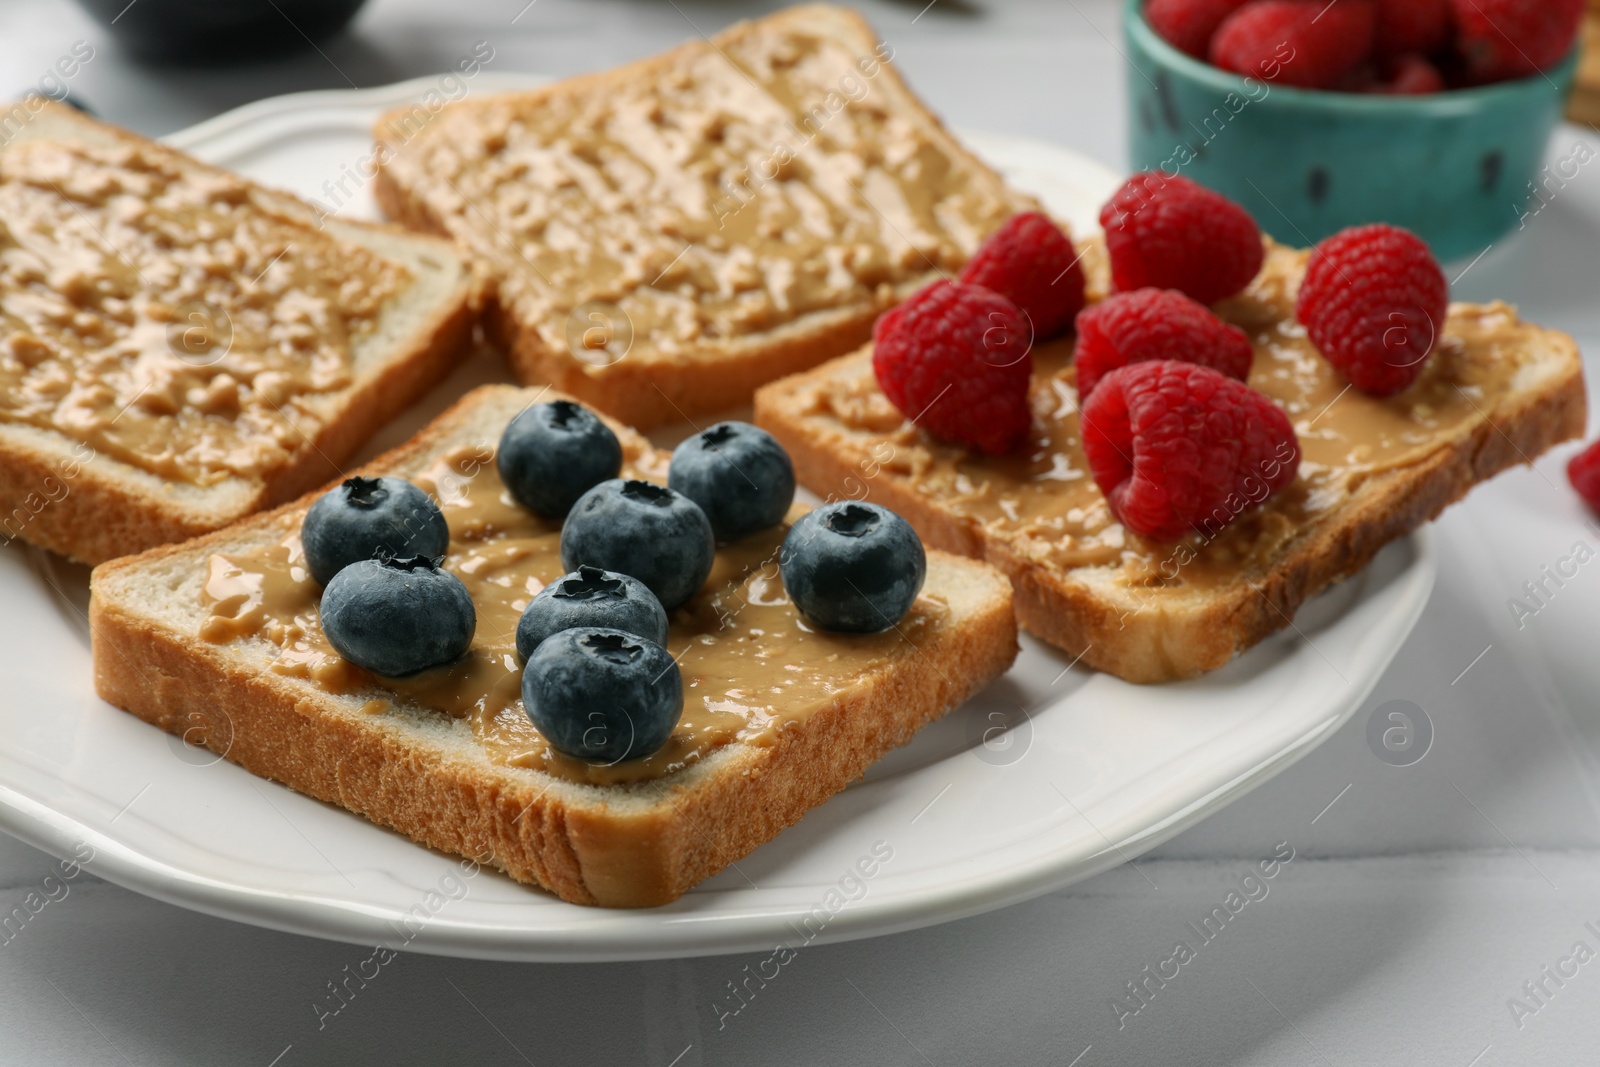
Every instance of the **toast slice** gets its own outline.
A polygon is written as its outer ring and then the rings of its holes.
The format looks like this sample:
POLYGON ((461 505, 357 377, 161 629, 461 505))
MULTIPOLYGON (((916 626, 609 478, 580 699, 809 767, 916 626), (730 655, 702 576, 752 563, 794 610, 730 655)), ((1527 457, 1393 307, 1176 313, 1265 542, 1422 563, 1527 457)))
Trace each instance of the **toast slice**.
MULTIPOLYGON (((253 772, 348 809, 439 849, 491 862, 514 877, 584 905, 645 906, 666 903, 768 839, 863 773, 871 763, 1009 668, 1018 647, 1009 583, 988 565, 931 551, 925 589, 905 621, 882 636, 804 634, 775 574, 782 527, 725 548, 703 592, 672 617, 668 647, 680 661, 686 698, 684 720, 661 753, 606 769, 550 754, 523 714, 514 651, 515 621, 532 593, 561 574, 555 528, 509 502, 494 467, 492 449, 509 418, 547 392, 488 385, 468 395, 408 443, 376 460, 367 471, 409 477, 438 494, 452 528, 449 566, 474 586, 479 621, 474 647, 461 663, 403 680, 379 681, 331 655, 316 623, 315 588, 301 579, 279 588, 284 572, 226 585, 275 557, 284 569, 310 497, 193 541, 101 565, 92 575, 90 610, 96 683, 105 699, 169 731, 197 740, 253 772), (257 595, 231 595, 254 580, 257 595)), ((626 428, 615 427, 624 445, 627 471, 664 480, 667 458, 626 428)))
POLYGON ((470 336, 480 282, 450 243, 393 227, 319 217, 310 206, 55 103, 39 101, 31 119, 0 140, 0 531, 90 564, 209 531, 326 482, 370 435, 442 377, 470 336))
POLYGON ((904 84, 872 29, 854 11, 826 5, 797 6, 633 64, 529 91, 462 101, 431 115, 420 109, 392 111, 377 123, 377 199, 390 217, 422 230, 448 234, 497 273, 500 286, 489 317, 519 381, 547 382, 637 427, 646 429, 747 403, 756 386, 847 352, 868 340, 875 316, 933 278, 958 270, 985 237, 1015 212, 1037 207, 961 146, 904 84))
MULTIPOLYGON (((1035 352, 1033 440, 1016 455, 990 460, 927 437, 890 405, 876 385, 869 348, 760 390, 755 419, 789 449, 801 482, 818 493, 840 492, 875 500, 907 517, 928 545, 990 561, 1011 577, 1022 626, 1100 670, 1143 684, 1186 678, 1214 669, 1290 622, 1302 602, 1365 566, 1384 545, 1427 521, 1483 480, 1584 432, 1586 399, 1577 344, 1567 335, 1525 323, 1507 304, 1453 305, 1440 341, 1415 386, 1385 401, 1350 390, 1294 322, 1293 307, 1308 253, 1272 246, 1262 273, 1246 292, 1215 309, 1251 335, 1257 352, 1249 383, 1284 405, 1300 439, 1303 461, 1297 481, 1260 507, 1241 497, 1220 514, 1178 544, 1151 543, 1116 524, 1088 471, 1079 442, 1070 339, 1042 346, 1035 352)), ((1101 245, 1085 256, 1092 295, 1107 291, 1106 262, 1101 245)))

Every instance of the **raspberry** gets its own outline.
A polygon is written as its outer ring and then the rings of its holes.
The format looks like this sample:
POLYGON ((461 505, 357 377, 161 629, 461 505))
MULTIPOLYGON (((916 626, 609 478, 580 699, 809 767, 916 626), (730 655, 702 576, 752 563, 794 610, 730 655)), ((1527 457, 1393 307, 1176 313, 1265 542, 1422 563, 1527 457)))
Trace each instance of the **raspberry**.
POLYGON ((1239 381, 1247 378, 1255 355, 1246 332, 1217 318, 1208 308, 1173 290, 1144 289, 1130 293, 1113 295, 1081 312, 1077 318, 1076 376, 1081 405, 1105 375, 1127 364, 1156 360, 1173 360, 1207 366, 1239 381))
POLYGON ((1375 14, 1374 48, 1382 55, 1394 55, 1402 53, 1433 53, 1445 48, 1450 42, 1453 26, 1450 0, 1374 0, 1375 14))
POLYGON ((1082 409, 1081 438, 1090 468, 1114 515, 1129 529, 1150 539, 1172 541, 1194 530, 1209 539, 1247 509, 1262 502, 1295 479, 1301 457, 1298 442, 1287 415, 1268 397, 1207 367, 1176 361, 1153 361, 1123 367, 1108 374, 1082 409))
POLYGON ((1326 5, 1318 0, 1254 0, 1224 20, 1211 43, 1210 62, 1223 69, 1277 83, 1305 88, 1330 88, 1365 59, 1373 49, 1375 16, 1368 0, 1340 0, 1326 5))
POLYGON ((1459 30, 1460 48, 1473 81, 1488 82, 1522 77, 1553 67, 1568 53, 1577 34, 1586 0, 1454 0, 1454 13, 1459 30))
POLYGON ((1314 250, 1298 295, 1297 318, 1306 326, 1310 340, 1355 387, 1374 396, 1388 396, 1404 390, 1417 378, 1444 324, 1448 308, 1448 282, 1426 243, 1408 231, 1382 223, 1350 228, 1323 241, 1314 250))
POLYGON ((1072 241, 1046 216, 1035 211, 1014 215, 982 244, 959 276, 962 282, 984 286, 1012 300, 1031 319, 1035 340, 1042 340, 1065 332, 1084 303, 1085 280, 1072 241))
POLYGON ((1248 0, 1149 0, 1144 12, 1147 22, 1165 40, 1182 51, 1198 58, 1205 59, 1211 40, 1221 23, 1248 0))
POLYGON ((1102 209, 1100 218, 1110 256, 1114 288, 1125 292, 1149 287, 1178 290, 1208 305, 1238 293, 1254 279, 1265 258, 1261 235, 1252 217, 1237 203, 1186 178, 1147 171, 1131 178, 1102 209))
POLYGON ((1028 390, 1032 367, 1027 324, 1022 313, 1011 300, 984 287, 940 280, 929 285, 878 319, 874 329, 873 371, 886 397, 907 417, 937 437, 970 445, 995 456, 1013 450, 1028 434, 1031 423, 1028 390))
POLYGON ((1577 492, 1592 509, 1600 512, 1600 440, 1587 447, 1570 460, 1567 469, 1569 481, 1577 492))
POLYGON ((1381 78, 1363 90, 1371 93, 1395 95, 1416 95, 1442 92, 1445 88, 1445 81, 1437 67, 1425 57, 1413 54, 1403 54, 1384 59, 1381 70, 1381 78))

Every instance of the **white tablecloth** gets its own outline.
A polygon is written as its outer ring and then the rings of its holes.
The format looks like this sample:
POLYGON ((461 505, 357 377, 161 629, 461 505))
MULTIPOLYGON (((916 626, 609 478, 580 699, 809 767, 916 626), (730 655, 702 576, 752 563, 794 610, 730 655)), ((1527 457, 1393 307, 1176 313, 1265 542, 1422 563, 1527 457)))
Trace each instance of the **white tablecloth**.
MULTIPOLYGON (((47 884, 58 861, 0 836, 0 915, 51 884, 68 888, 0 946, 0 1064, 283 1064, 378 1062, 691 1065, 760 1063, 1425 1065, 1590 1064, 1600 1061, 1600 566, 1585 567, 1533 616, 1517 619, 1507 601, 1579 541, 1600 548, 1600 533, 1564 483, 1566 450, 1482 488, 1437 524, 1443 559, 1438 588, 1420 626, 1368 703, 1339 735, 1281 777, 1137 864, 1004 912, 909 934, 805 951, 734 1016, 717 1012, 755 957, 583 966, 506 965, 404 955, 363 985, 344 982, 368 951, 211 919, 143 898, 88 876, 47 884), (1431 751, 1413 767, 1378 760, 1364 738, 1369 712, 1394 699, 1420 706, 1435 727, 1431 751), (1263 896, 1206 941, 1204 919, 1257 860, 1277 850, 1295 856, 1263 896), (1181 939, 1196 957, 1169 981, 1157 971, 1181 939), (331 1015, 330 982, 355 992, 331 1015)), ((256 98, 309 88, 377 85, 448 68, 482 39, 494 46, 494 68, 566 74, 625 62, 770 5, 681 0, 373 0, 345 37, 293 60, 206 70, 148 69, 127 61, 104 33, 63 0, 6 0, 0 7, 0 96, 24 92, 81 39, 95 47, 70 89, 108 119, 157 136, 256 98)), ((914 85, 952 124, 1049 138, 1121 167, 1124 108, 1117 6, 1109 0, 874 1, 865 8, 914 85)), ((1600 342, 1600 179, 1584 170, 1513 240, 1496 247, 1456 287, 1460 299, 1509 298, 1533 319, 1600 342)), ((1553 161, 1600 137, 1570 125, 1551 144, 1553 161)))

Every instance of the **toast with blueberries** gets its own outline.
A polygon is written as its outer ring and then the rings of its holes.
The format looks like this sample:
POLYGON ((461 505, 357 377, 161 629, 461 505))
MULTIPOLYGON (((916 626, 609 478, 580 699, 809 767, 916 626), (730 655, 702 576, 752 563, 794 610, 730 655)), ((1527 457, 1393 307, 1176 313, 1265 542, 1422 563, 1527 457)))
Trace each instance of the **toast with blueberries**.
POLYGON ((1367 565, 1383 546, 1426 522, 1485 479, 1583 433, 1587 408, 1580 356, 1572 337, 1525 322, 1512 306, 1450 303, 1444 274, 1423 241, 1381 224, 1345 231, 1304 252, 1277 246, 1233 203, 1180 177, 1147 173, 1133 178, 1101 213, 1106 235, 1080 247, 1082 278, 1057 273, 1067 237, 1046 232, 1047 219, 1013 220, 997 231, 958 280, 935 283, 880 319, 871 346, 758 391, 755 420, 783 443, 808 489, 881 503, 907 518, 930 546, 990 561, 1012 579, 1020 624, 1088 665, 1137 683, 1163 682, 1212 671, 1291 622, 1302 602, 1367 565))
POLYGON ((417 229, 451 236, 499 279, 488 319, 521 382, 548 382, 642 430, 748 403, 754 387, 852 350, 868 339, 875 316, 928 281, 960 267, 986 235, 1014 212, 1036 206, 960 145, 905 85, 891 61, 893 51, 855 12, 825 4, 792 7, 627 66, 527 91, 455 102, 431 117, 414 108, 387 113, 374 128, 380 164, 374 191, 387 216, 417 229))
POLYGON ((878 758, 1008 670, 1018 650, 1010 583, 990 565, 924 548, 906 521, 873 503, 842 501, 808 512, 793 503, 794 468, 772 437, 747 423, 722 423, 688 439, 669 457, 630 431, 551 391, 488 385, 469 394, 412 440, 325 491, 192 541, 100 565, 92 574, 90 611, 96 687, 108 701, 252 770, 446 851, 480 859, 574 903, 624 907, 664 905, 773 836, 861 774, 878 758))
POLYGON ((90 564, 217 528, 321 484, 375 431, 443 377, 470 339, 480 282, 449 242, 392 227, 319 217, 311 206, 49 101, 0 145, 0 531, 90 564))

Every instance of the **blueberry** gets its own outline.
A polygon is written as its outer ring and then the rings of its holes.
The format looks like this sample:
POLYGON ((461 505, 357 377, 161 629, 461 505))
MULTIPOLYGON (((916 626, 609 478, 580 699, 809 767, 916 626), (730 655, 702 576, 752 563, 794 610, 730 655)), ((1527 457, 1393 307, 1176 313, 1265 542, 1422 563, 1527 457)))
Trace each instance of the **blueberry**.
POLYGON ((436 557, 446 554, 450 529, 439 507, 428 494, 408 481, 392 477, 352 477, 318 499, 307 512, 301 528, 301 539, 311 574, 319 584, 326 586, 339 571, 355 562, 381 557, 436 557))
POLYGON ((673 452, 667 481, 670 487, 697 503, 706 514, 718 542, 732 542, 784 520, 795 494, 795 477, 790 457, 773 436, 746 422, 727 421, 718 424, 683 441, 673 452))
POLYGON ((819 507, 794 524, 787 535, 780 556, 780 571, 789 597, 804 616, 825 630, 858 633, 880 632, 899 622, 915 601, 926 577, 926 555, 919 538, 903 518, 881 506, 859 502, 838 502, 819 507))
POLYGON ((658 599, 641 581, 628 575, 583 565, 576 571, 548 585, 535 596, 521 615, 516 632, 516 645, 519 654, 525 661, 540 643, 555 633, 578 627, 604 627, 631 633, 658 644, 666 643, 668 628, 667 614, 658 599))
POLYGON ((426 557, 358 561, 340 571, 323 591, 320 608, 322 629, 335 650, 349 662, 384 677, 402 677, 455 661, 468 650, 475 630, 476 614, 470 594, 459 579, 426 557))
POLYGON ((618 475, 623 461, 622 448, 616 436, 594 413, 572 401, 560 400, 529 406, 510 421, 501 437, 496 460, 502 481, 520 504, 545 517, 555 519, 565 516, 582 495, 597 484, 618 475))
POLYGON ((711 526, 703 511, 689 499, 666 487, 640 480, 612 479, 590 489, 574 506, 561 533, 562 564, 571 571, 586 565, 629 574, 645 584, 669 613, 687 602, 707 579, 713 562, 715 545, 711 526))
POLYGON ((666 649, 651 641, 617 629, 585 627, 564 630, 543 641, 528 660, 522 680, 523 703, 530 719, 551 746, 566 755, 592 763, 611 764, 652 754, 666 742, 680 718, 683 705, 682 679, 678 667, 666 649))

